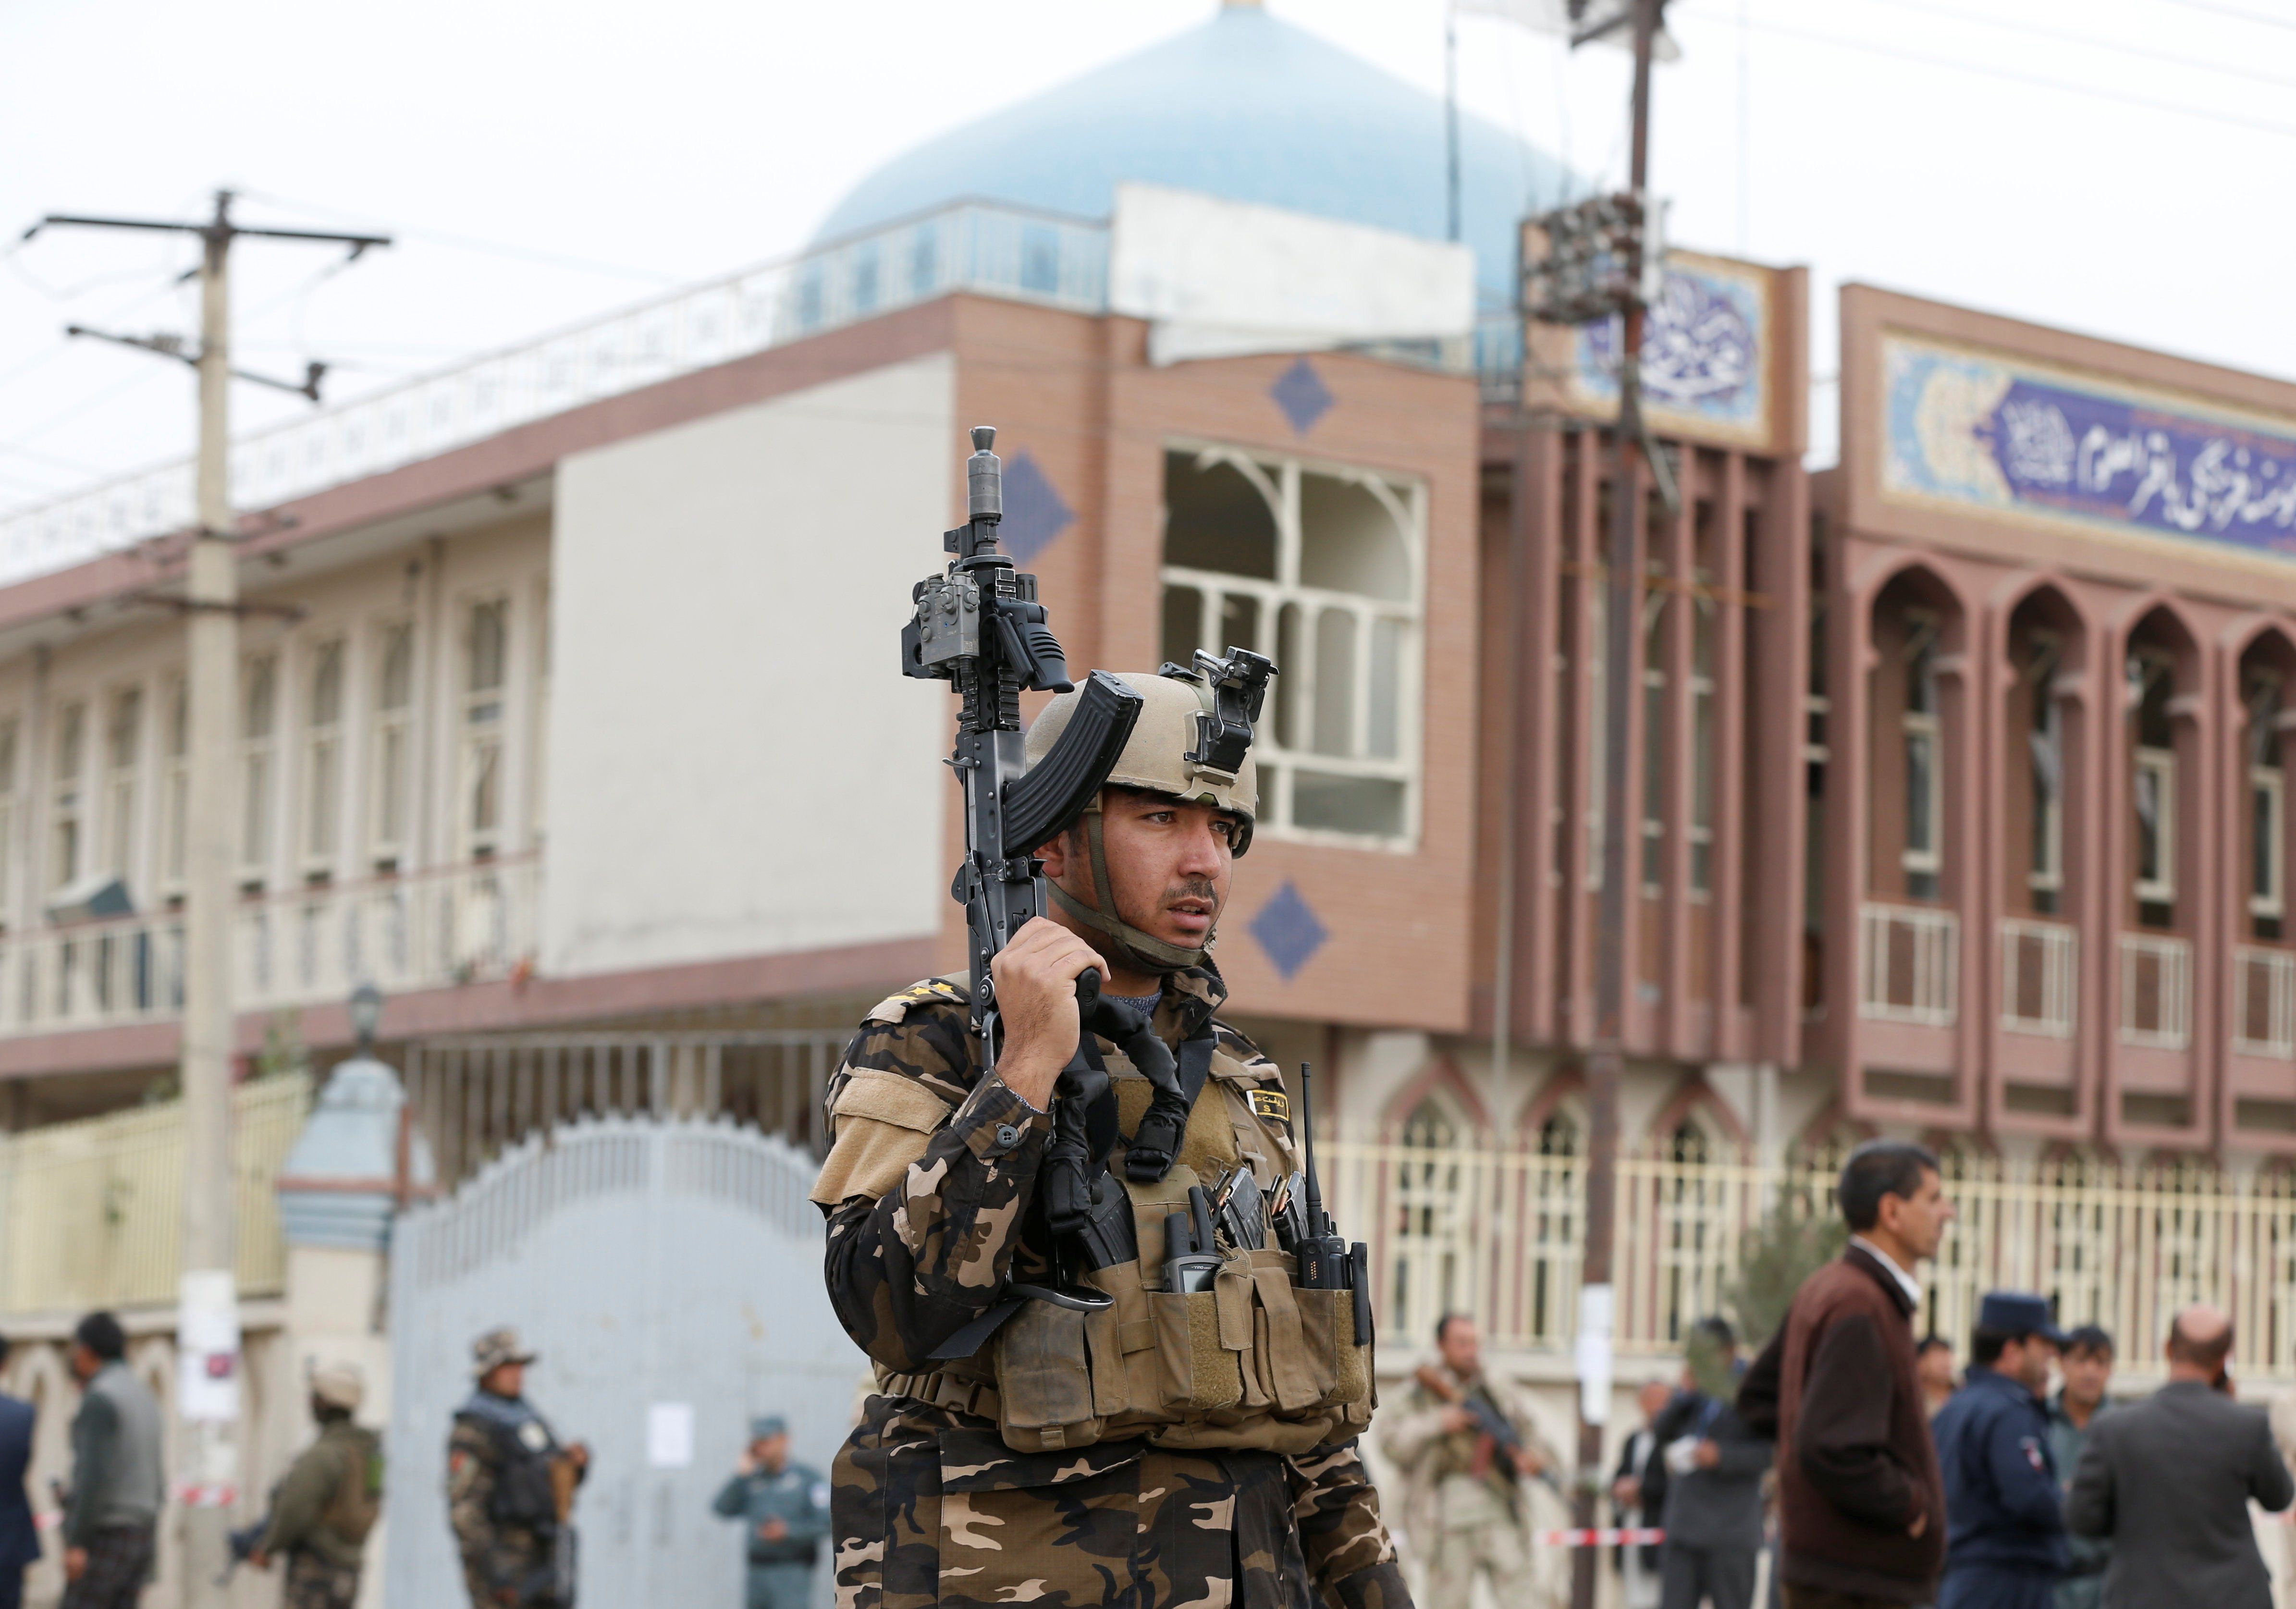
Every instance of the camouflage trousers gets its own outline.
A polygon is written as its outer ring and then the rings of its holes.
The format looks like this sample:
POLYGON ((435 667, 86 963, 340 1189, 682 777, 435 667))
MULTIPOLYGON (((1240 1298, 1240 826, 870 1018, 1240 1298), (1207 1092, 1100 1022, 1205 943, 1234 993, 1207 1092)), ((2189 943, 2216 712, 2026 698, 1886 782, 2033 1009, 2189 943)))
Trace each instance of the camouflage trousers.
MULTIPOLYGON (((1128 1441, 1055 1453, 1013 1453, 990 1426, 878 1396, 833 1465, 832 1507, 838 1609, 976 1609, 1025 1600, 1036 1609, 1156 1609, 1179 1604, 1207 1609, 1314 1609, 1319 1601, 1305 1563, 1283 1459, 1263 1452, 1174 1453, 1128 1441)), ((1344 1605, 1341 1609, 1409 1609, 1382 1601, 1344 1605)))
POLYGON ((291 1556, 286 1565, 282 1602, 283 1609, 351 1609, 357 1599, 360 1573, 358 1567, 331 1564, 311 1552, 299 1551, 291 1556))
POLYGON ((558 1592, 551 1542, 529 1531, 499 1531, 479 1555, 465 1554, 463 1561, 466 1587, 473 1609, 504 1609, 506 1605, 519 1609, 570 1609, 571 1596, 558 1592), (506 1588, 512 1596, 501 1596, 506 1588))

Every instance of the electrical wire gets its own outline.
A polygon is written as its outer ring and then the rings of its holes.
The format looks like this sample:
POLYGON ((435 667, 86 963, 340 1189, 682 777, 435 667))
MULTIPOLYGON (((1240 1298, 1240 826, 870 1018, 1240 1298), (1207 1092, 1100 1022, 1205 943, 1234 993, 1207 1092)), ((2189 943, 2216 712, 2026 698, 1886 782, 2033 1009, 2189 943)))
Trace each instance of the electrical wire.
MULTIPOLYGON (((403 239, 577 271, 668 285, 687 283, 678 275, 470 236, 395 224, 381 226, 403 239)), ((372 223, 371 215, 253 191, 237 193, 249 200, 337 219, 372 223)))
POLYGON ((2296 78, 2159 50, 2153 46, 2128 44, 2088 36, 2077 31, 2013 20, 1923 0, 1866 0, 1867 4, 1889 6, 1915 13, 2021 33, 2035 37, 2127 54, 2150 62, 2232 76, 2280 88, 2296 89, 2296 78))
MULTIPOLYGON (((2189 105, 2008 69, 1765 21, 1749 20, 1745 25, 1759 32, 1876 55, 1900 62, 1909 62, 2151 111, 2161 111, 2289 138, 2296 138, 2296 125, 2211 111, 2189 105)), ((1693 7, 1685 7, 1676 13, 1723 26, 1736 26, 1737 19, 1693 7)))
POLYGON ((2223 4, 2218 0, 2163 0, 2167 4, 2177 4, 2199 11, 2263 26, 2296 29, 2296 19, 2285 16, 2272 16, 2223 4))

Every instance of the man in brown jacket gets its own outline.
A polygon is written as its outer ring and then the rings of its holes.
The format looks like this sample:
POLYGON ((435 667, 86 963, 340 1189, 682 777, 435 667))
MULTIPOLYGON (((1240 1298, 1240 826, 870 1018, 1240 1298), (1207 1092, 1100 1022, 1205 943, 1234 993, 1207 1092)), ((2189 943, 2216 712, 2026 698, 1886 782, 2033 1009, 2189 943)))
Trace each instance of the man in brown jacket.
POLYGON ((1857 1148, 1844 1166, 1837 1194, 1852 1236, 1843 1256, 1812 1276, 1798 1292, 1783 1326, 1749 1371, 1737 1398, 1740 1416, 1755 1433, 1775 1434, 1784 1557, 1781 1573, 1785 1609, 1886 1609, 1935 1598, 1947 1542, 1943 1485, 1918 1373, 1911 1318, 1921 1296, 1913 1268, 1934 1252, 1953 1210, 1942 1193, 1937 1158, 1915 1144, 1877 1140, 1857 1148))

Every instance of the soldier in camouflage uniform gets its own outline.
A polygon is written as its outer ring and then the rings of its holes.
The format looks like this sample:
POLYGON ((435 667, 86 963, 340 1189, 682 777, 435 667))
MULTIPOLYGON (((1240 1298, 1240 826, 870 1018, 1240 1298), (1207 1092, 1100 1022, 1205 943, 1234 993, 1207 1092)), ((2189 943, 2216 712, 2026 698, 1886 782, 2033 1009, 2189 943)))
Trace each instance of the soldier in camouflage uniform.
MULTIPOLYGON (((1126 676, 1149 701, 1095 809, 1040 850, 1055 914, 1023 926, 992 965, 1003 1031, 995 1076, 985 1077, 963 984, 931 980, 872 1010, 826 1094, 833 1143, 813 1196, 829 1219, 828 1286, 843 1326, 875 1362, 879 1386, 832 1468, 832 1515, 839 1609, 965 1609, 1001 1603, 1222 1609, 1230 1605, 1409 1609, 1409 1600, 1356 1441, 1371 1412, 1369 1349, 1339 1346, 1332 1292, 1299 1290, 1276 1251, 1229 1252, 1214 1294, 1162 1289, 1163 1214, 1189 1183, 1246 1163, 1265 1187, 1299 1166, 1281 1075, 1243 1037, 1213 1017, 1226 992, 1207 950, 1257 803, 1251 768, 1223 776, 1185 760, 1199 698, 1188 681, 1126 676), (1053 1084, 1079 1043, 1074 979, 1097 966, 1109 994, 1149 1008, 1155 1034, 1204 1067, 1168 1176, 1154 1188, 1132 1186, 1136 1260, 1086 1276, 1119 1301, 1089 1320, 1029 1300, 987 1341, 974 1340, 1016 1280, 1044 1280, 1046 1257, 1029 1213, 1052 1125, 1053 1084), (1023 1413, 1014 1399, 1064 1368, 1079 1393, 1066 1409, 1023 1413), (1267 1342, 1274 1329, 1308 1346, 1267 1342), (1217 1368, 1226 1390, 1203 1394, 1217 1368)), ((1114 1087, 1120 1133, 1110 1166, 1118 1171, 1151 1104, 1151 1087, 1110 1041, 1094 1038, 1114 1087)), ((1056 699, 1028 734, 1031 764, 1052 744, 1075 701, 1056 699)))
POLYGON ((250 1561, 263 1569, 278 1556, 287 1561, 282 1603, 285 1609, 349 1609, 357 1599, 365 1541, 378 1517, 381 1486, 381 1446, 376 1433, 356 1424, 353 1417, 363 1399, 363 1378, 354 1366, 332 1363, 312 1371, 310 1407, 321 1430, 317 1440, 298 1457, 272 1495, 266 1527, 250 1561))
POLYGON ((590 1455, 586 1444, 560 1445, 550 1427, 522 1397, 524 1369, 536 1357, 521 1349, 516 1331, 502 1327, 481 1335, 472 1346, 477 1388, 455 1416, 448 1446, 449 1510, 473 1609, 570 1609, 574 1591, 570 1507, 573 1489, 586 1476, 590 1455))

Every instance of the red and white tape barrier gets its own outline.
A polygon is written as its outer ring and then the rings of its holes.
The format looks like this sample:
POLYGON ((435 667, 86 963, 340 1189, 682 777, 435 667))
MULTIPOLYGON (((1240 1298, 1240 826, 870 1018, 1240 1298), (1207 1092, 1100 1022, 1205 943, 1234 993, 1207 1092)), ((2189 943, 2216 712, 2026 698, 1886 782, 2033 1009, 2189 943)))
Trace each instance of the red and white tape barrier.
POLYGON ((1535 1545, 1568 1547, 1655 1545, 1663 1542, 1665 1531, 1659 1528, 1602 1528, 1598 1529, 1560 1529, 1533 1532, 1532 1540, 1535 1545))

